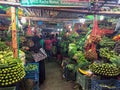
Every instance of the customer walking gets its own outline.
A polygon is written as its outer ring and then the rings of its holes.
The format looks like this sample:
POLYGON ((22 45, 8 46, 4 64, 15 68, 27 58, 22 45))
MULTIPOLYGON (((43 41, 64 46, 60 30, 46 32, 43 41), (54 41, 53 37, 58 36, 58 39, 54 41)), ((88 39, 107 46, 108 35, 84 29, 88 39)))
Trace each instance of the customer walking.
POLYGON ((51 56, 53 54, 51 53, 52 45, 52 41, 49 36, 50 35, 48 35, 45 41, 45 49, 48 56, 48 60, 51 56))
MULTIPOLYGON (((32 38, 32 46, 29 47, 29 51, 36 53, 38 53, 40 48, 42 47, 40 44, 40 40, 39 36, 35 33, 33 37, 32 38)), ((45 78, 45 64, 44 60, 40 60, 42 61, 39 61, 39 83, 40 85, 44 82, 45 78)))

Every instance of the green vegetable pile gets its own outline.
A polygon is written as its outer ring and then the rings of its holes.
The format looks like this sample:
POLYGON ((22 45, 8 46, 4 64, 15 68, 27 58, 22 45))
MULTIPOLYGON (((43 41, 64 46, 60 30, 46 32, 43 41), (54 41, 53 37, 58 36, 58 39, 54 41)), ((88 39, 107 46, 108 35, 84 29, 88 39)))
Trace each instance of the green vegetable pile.
POLYGON ((67 68, 70 70, 73 70, 74 72, 75 68, 75 64, 67 64, 66 67, 67 68))
POLYGON ((0 51, 3 51, 9 48, 7 46, 5 43, 6 42, 1 42, 0 40, 0 51))
POLYGON ((21 80, 25 75, 24 68, 22 64, 18 63, 16 63, 16 66, 15 64, 14 62, 14 64, 15 66, 14 66, 10 67, 10 66, 6 68, 0 67, 0 86, 7 86, 15 83, 21 80))
POLYGON ((74 32, 75 33, 73 33, 66 38, 71 42, 75 42, 77 37, 80 36, 78 34, 74 32))
POLYGON ((120 59, 119 52, 118 54, 114 48, 113 50, 114 46, 117 46, 116 49, 118 46, 116 44, 116 42, 115 42, 111 39, 107 37, 104 36, 100 42, 100 44, 99 42, 100 46, 102 46, 99 50, 100 53, 99 54, 102 60, 104 62, 103 60, 105 60, 105 62, 107 61, 107 63, 99 63, 100 64, 97 63, 93 63, 91 66, 90 64, 90 69, 96 74, 106 76, 116 76, 120 74, 120 59))
POLYGON ((106 76, 116 76, 120 74, 120 69, 116 66, 118 65, 106 63, 94 63, 89 66, 90 70, 96 74, 106 76))
POLYGON ((68 42, 66 41, 61 41, 60 44, 61 49, 62 48, 61 50, 61 54, 66 54, 66 53, 68 49, 67 46, 68 48, 68 42))
POLYGON ((100 48, 100 55, 101 57, 105 57, 105 58, 109 59, 113 56, 116 56, 117 54, 115 51, 111 50, 107 47, 105 48, 100 48))
POLYGON ((84 46, 85 42, 89 35, 91 31, 91 29, 87 28, 89 29, 87 33, 85 34, 83 34, 76 38, 76 42, 75 42, 77 46, 78 50, 84 51, 82 50, 84 50, 84 46))
POLYGON ((90 63, 85 57, 83 52, 81 51, 77 51, 73 57, 74 60, 75 58, 79 68, 86 69, 87 67, 90 63))
POLYGON ((67 67, 66 68, 75 72, 76 72, 76 62, 74 60, 70 59, 66 58, 68 59, 66 59, 62 61, 63 67, 67 67))
POLYGON ((37 70, 38 72, 38 65, 30 63, 29 63, 25 66, 25 70, 28 71, 36 71, 37 70))
POLYGON ((78 51, 74 54, 73 59, 77 60, 81 57, 82 51, 78 51))
POLYGON ((81 50, 85 49, 84 48, 84 44, 86 39, 84 35, 83 35, 81 36, 80 36, 77 40, 76 44, 78 49, 81 50))
POLYGON ((70 43, 68 49, 68 53, 69 57, 71 57, 72 59, 73 55, 77 52, 77 47, 75 43, 70 43))
POLYGON ((100 46, 105 47, 113 47, 115 44, 115 42, 111 39, 105 36, 101 38, 103 39, 99 42, 100 46))
POLYGON ((0 45, 3 45, 1 46, 0 47, 0 86, 7 86, 15 83, 22 79, 25 75, 25 73, 24 66, 22 62, 19 58, 15 58, 13 57, 13 53, 11 49, 10 48, 6 46, 4 42, 0 42, 0 45))
POLYGON ((120 56, 116 55, 112 56, 111 56, 109 61, 114 64, 116 64, 119 68, 120 66, 120 56))
POLYGON ((105 58, 112 63, 117 65, 120 66, 120 57, 115 51, 111 50, 108 49, 110 48, 101 48, 100 51, 100 56, 104 58, 105 58))

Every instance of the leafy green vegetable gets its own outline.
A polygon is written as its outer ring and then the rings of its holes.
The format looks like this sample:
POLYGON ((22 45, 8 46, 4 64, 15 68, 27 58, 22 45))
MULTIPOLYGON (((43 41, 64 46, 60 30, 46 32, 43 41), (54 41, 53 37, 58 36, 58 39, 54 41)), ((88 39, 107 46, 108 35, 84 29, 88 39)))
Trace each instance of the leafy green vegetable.
POLYGON ((76 61, 78 65, 77 67, 79 68, 86 69, 90 63, 85 57, 83 52, 81 51, 77 51, 73 58, 77 60, 76 61))
POLYGON ((99 41, 100 46, 107 47, 113 47, 115 44, 115 42, 111 39, 105 36, 104 36, 100 42, 99 41))
POLYGON ((110 57, 110 61, 114 64, 115 64, 120 67, 120 56, 115 55, 110 57))
POLYGON ((0 51, 3 51, 9 48, 8 47, 5 43, 6 42, 1 42, 0 40, 0 51))
POLYGON ((100 56, 104 58, 104 57, 108 59, 109 60, 112 56, 116 56, 117 54, 115 51, 111 50, 107 47, 105 48, 100 48, 100 56))
POLYGON ((70 70, 74 70, 75 68, 75 64, 67 64, 66 67, 70 70))
POLYGON ((68 52, 69 57, 71 57, 72 59, 73 55, 77 52, 77 47, 75 43, 70 43, 68 49, 69 49, 68 52))

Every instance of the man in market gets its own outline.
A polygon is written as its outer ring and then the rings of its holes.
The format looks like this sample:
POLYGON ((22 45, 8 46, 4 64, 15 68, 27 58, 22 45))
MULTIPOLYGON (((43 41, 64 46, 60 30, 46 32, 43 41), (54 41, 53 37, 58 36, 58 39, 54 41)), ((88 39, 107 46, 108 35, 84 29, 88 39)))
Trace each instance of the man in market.
MULTIPOLYGON (((40 39, 38 35, 40 35, 35 32, 33 38, 32 36, 31 41, 28 48, 25 48, 31 52, 38 53, 40 49, 42 46, 40 44, 40 39)), ((42 61, 39 61, 39 83, 40 85, 44 82, 45 78, 45 64, 44 60, 40 60, 42 61)))
POLYGON ((52 40, 50 39, 50 35, 48 34, 45 40, 45 49, 48 56, 48 60, 49 60, 52 54, 51 50, 52 48, 52 40))

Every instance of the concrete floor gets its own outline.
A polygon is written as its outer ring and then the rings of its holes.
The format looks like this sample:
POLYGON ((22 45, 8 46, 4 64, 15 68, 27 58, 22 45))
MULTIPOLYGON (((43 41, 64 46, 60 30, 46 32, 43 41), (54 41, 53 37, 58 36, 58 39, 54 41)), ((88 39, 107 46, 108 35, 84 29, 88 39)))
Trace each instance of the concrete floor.
POLYGON ((80 89, 74 87, 76 86, 73 82, 67 81, 66 80, 62 78, 62 69, 59 64, 54 61, 50 61, 45 63, 46 65, 46 79, 42 85, 40 86, 40 90, 78 90, 80 89))

